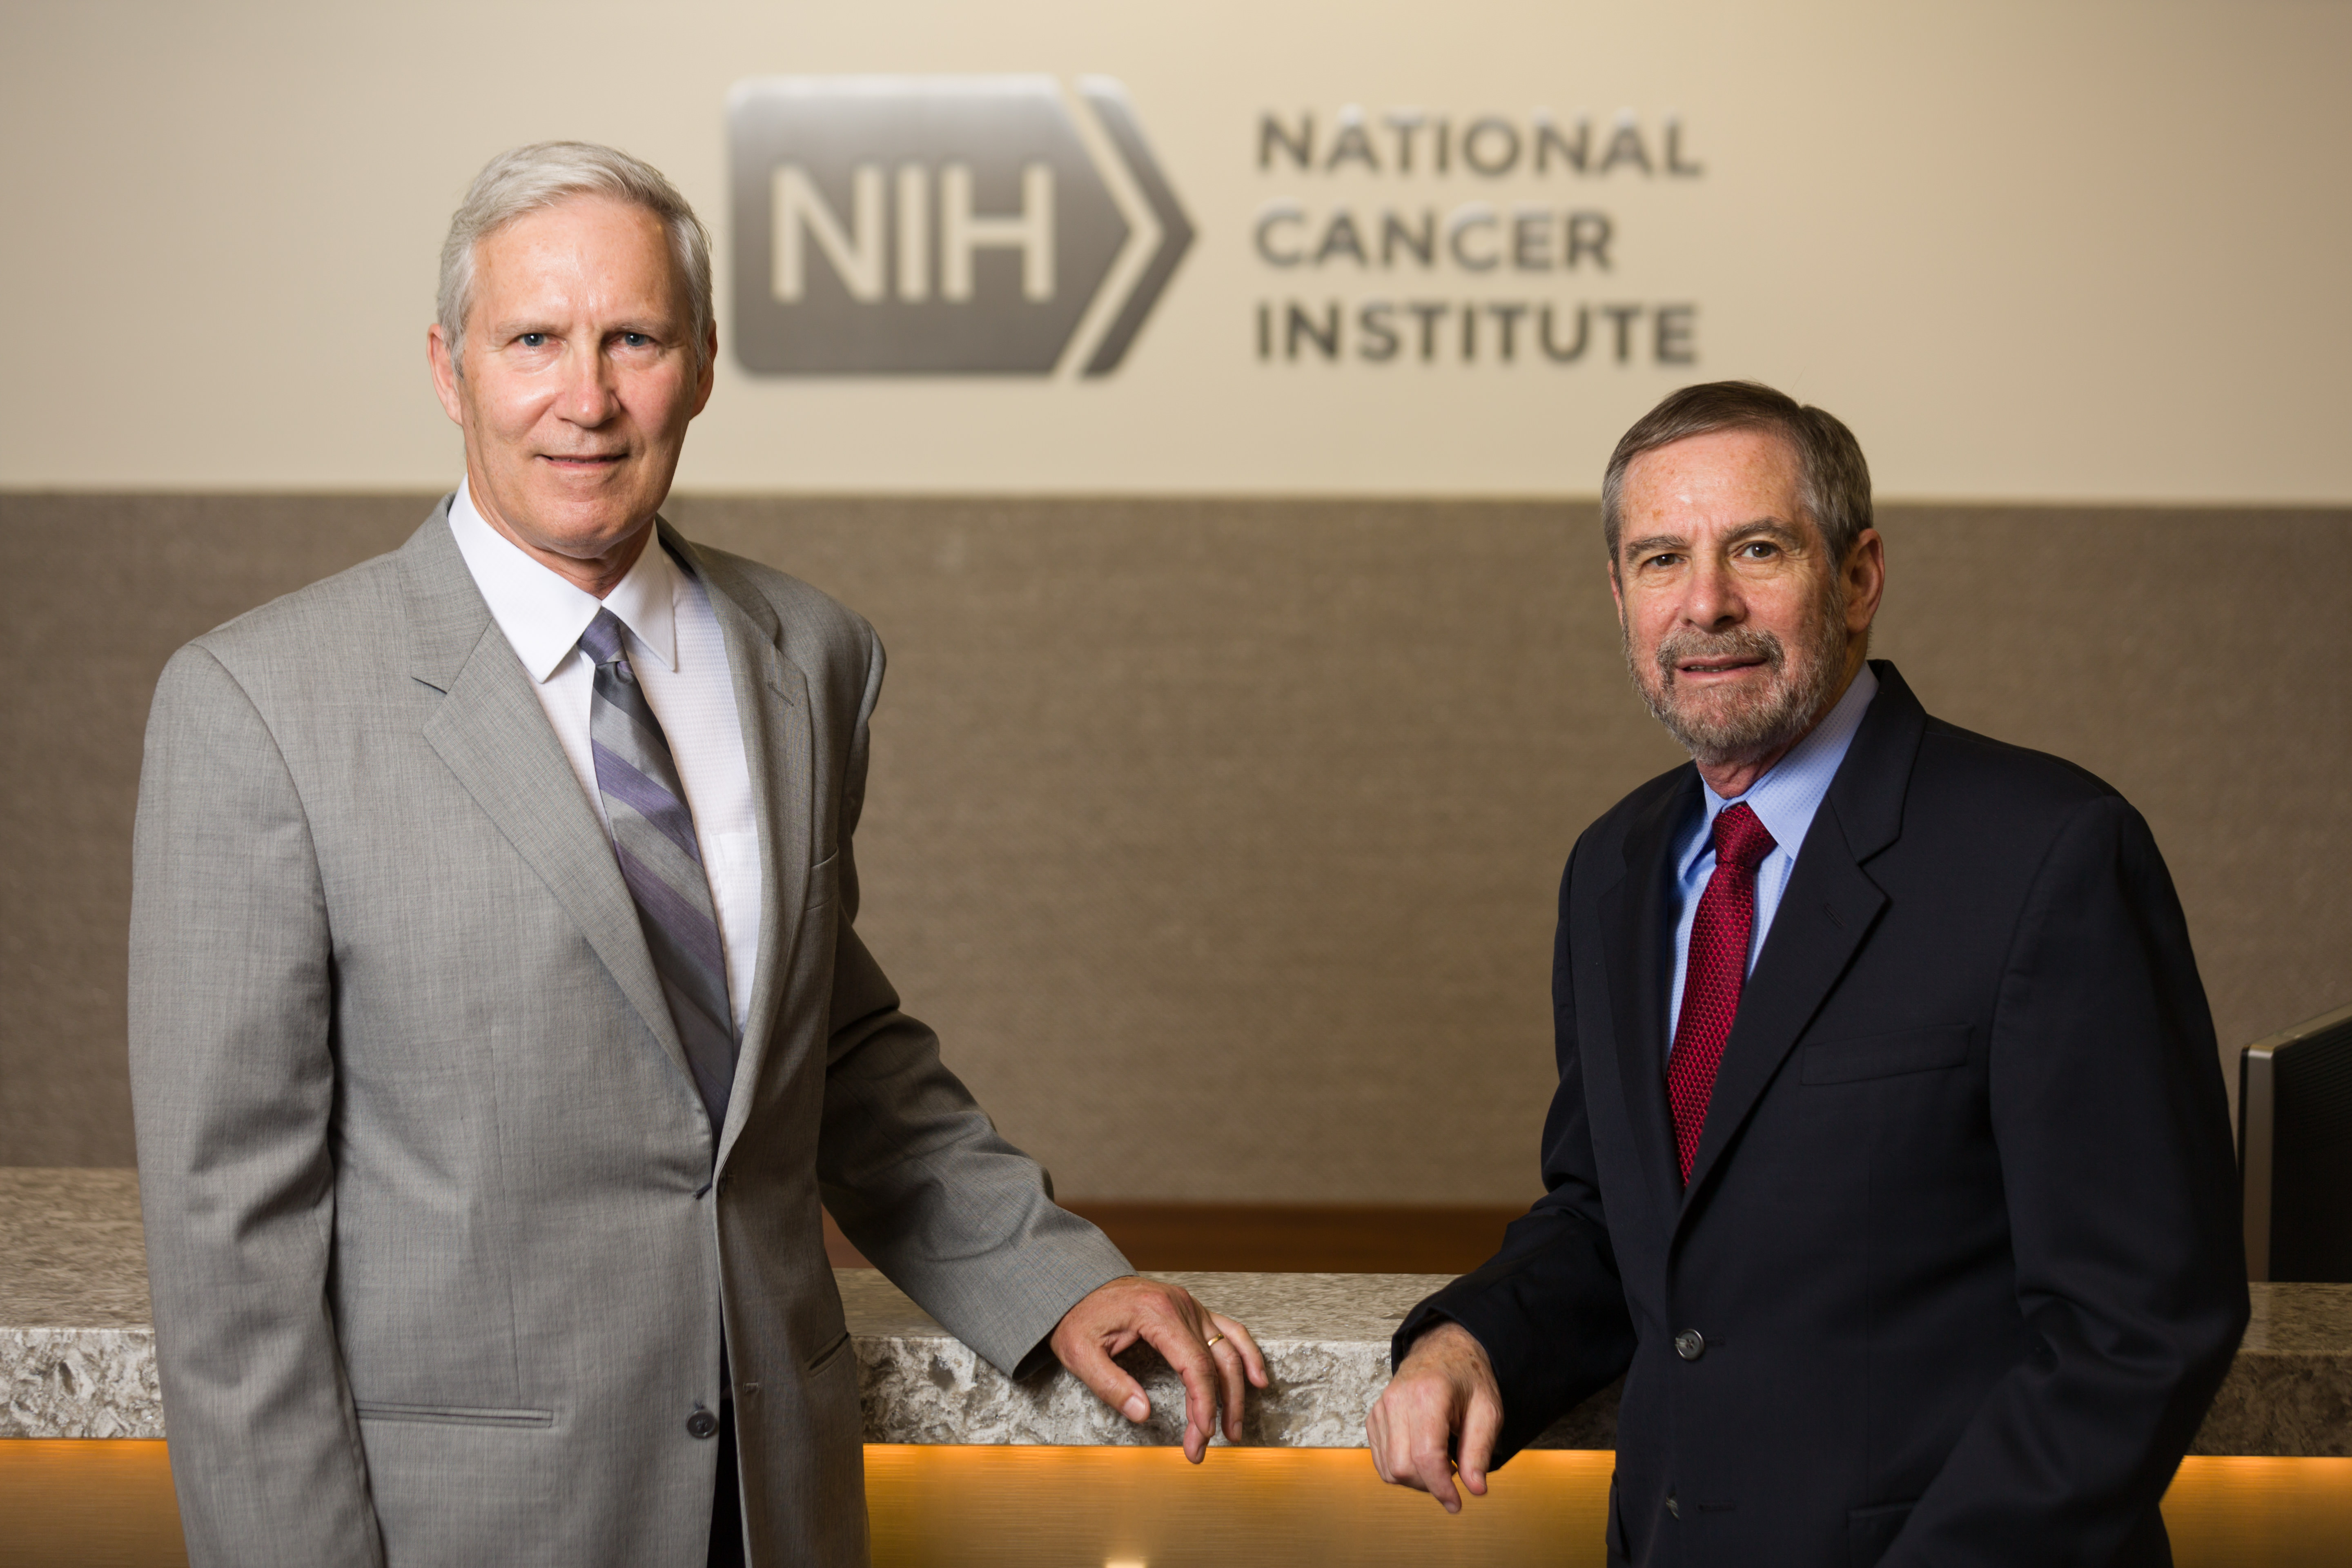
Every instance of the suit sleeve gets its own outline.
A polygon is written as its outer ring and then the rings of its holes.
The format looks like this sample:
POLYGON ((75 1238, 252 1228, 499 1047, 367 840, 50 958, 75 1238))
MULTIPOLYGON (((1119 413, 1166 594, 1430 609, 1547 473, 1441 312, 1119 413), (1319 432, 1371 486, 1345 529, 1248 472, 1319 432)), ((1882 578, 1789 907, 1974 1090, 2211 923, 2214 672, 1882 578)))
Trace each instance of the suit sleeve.
POLYGON ((1488 1262, 1416 1306, 1392 1340, 1391 1365, 1401 1362, 1415 1338, 1440 1321, 1456 1321, 1478 1340, 1494 1366, 1506 1414, 1493 1458, 1497 1466, 1524 1447, 1561 1415, 1623 1373, 1633 1354, 1634 1334, 1604 1214, 1585 1106, 1585 1085, 1579 1048, 1569 910, 1577 865, 1572 856, 1563 879, 1554 964, 1555 1035, 1559 1080, 1543 1132, 1542 1163, 1546 1194, 1508 1227, 1503 1246, 1488 1262))
POLYGON ((839 900, 827 1076, 818 1166, 824 1200, 849 1239, 933 1317, 1003 1371, 1023 1375, 1048 1359, 1045 1342, 1070 1306, 1102 1284, 1134 1269, 1098 1228, 1055 1205, 1045 1171, 1003 1138, 960 1079, 943 1065, 934 1031, 900 1010, 898 995, 854 929, 857 898, 852 838, 863 798, 870 720, 885 669, 881 648, 868 629, 868 673, 850 753, 840 837, 839 900))
POLYGON ((2231 1142, 2211 1025, 2178 900, 2146 823, 2120 798, 2106 795, 2080 810, 2053 845, 2029 900, 2004 973, 1991 1035, 1990 1111, 2007 1197, 2017 1269, 2017 1300, 2032 1348, 1985 1401, 1884 1561, 1885 1564, 2102 1563, 2155 1527, 2158 1503, 2229 1365, 2249 1313, 2231 1142))
POLYGON ((152 1308, 172 1460, 191 1563, 250 1568, 380 1563, 383 1558, 326 1289, 334 1216, 331 948, 324 896, 303 806, 268 728, 244 689, 213 656, 192 645, 166 667, 150 716, 136 823, 130 963, 130 1054, 152 1308))

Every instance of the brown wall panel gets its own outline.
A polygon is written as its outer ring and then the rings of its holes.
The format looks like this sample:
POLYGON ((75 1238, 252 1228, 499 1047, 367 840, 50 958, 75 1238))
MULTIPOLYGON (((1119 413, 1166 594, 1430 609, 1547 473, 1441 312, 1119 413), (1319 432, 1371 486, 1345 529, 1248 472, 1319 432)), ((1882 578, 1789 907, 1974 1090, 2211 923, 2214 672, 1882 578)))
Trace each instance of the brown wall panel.
POLYGON ((10 673, 0 700, 12 743, 0 751, 0 788, 13 804, 0 824, 0 1164, 131 1164, 132 1149, 124 1039, 130 843, 145 716, 154 683, 171 652, 192 637, 262 602, 396 544, 414 529, 421 507, 415 497, 49 496, 0 493, 0 537, 22 589, 0 635, 10 673))
MULTIPOLYGON (((1589 504, 1459 501, 693 499, 671 509, 689 534, 795 571, 868 614, 892 649, 861 855, 868 940, 1002 1123, 1078 1196, 1221 1202, 1496 1204, 1528 1196, 1549 1064, 1547 984, 1551 903, 1561 858, 1584 822, 1677 754, 1625 686, 1589 504)), ((2336 873, 2352 845, 2352 671, 2321 651, 2352 566, 2352 512, 1888 507, 1891 585, 1879 640, 1936 712, 1994 734, 2069 754, 2125 789, 2154 823, 2187 903, 2225 1049, 2352 996, 2352 906, 2336 873)), ((36 593, 7 628, 16 722, 0 852, 11 917, 0 932, 0 1163, 122 1163, 131 1154, 121 1032, 128 833, 146 694, 171 647, 238 609, 399 541, 425 498, 63 497, 0 495, 0 531, 36 593)))

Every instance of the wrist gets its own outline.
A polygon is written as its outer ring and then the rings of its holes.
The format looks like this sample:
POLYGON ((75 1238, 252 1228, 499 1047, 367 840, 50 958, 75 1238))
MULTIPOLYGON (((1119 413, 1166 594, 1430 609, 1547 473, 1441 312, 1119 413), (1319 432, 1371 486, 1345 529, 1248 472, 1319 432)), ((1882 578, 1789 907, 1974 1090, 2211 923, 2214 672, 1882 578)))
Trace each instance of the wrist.
POLYGON ((1428 1324, 1411 1342, 1404 1358, 1405 1362, 1469 1360, 1491 1378, 1491 1363, 1483 1345, 1465 1326, 1451 1319, 1438 1319, 1428 1324))

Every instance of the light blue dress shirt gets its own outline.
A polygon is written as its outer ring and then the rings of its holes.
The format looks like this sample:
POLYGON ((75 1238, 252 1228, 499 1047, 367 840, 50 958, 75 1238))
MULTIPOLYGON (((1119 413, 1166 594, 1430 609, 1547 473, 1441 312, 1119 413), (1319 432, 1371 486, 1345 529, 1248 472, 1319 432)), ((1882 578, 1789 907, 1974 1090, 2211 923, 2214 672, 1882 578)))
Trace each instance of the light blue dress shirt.
POLYGON ((1879 685, 1867 663, 1823 720, 1740 796, 1726 800, 1702 783, 1703 813, 1680 843, 1675 860, 1676 910, 1668 1031, 1669 1055, 1682 1002, 1691 935, 1699 900, 1716 866, 1712 830, 1717 815, 1732 804, 1746 803, 1773 837, 1776 847, 1758 868, 1753 923, 1746 965, 1751 973, 1808 831, 1879 685))

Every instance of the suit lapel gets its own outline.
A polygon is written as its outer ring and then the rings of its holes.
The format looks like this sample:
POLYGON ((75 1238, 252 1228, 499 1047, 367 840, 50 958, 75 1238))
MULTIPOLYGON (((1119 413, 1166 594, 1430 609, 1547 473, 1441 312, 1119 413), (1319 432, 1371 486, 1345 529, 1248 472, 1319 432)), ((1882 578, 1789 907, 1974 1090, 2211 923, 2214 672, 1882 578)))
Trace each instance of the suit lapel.
POLYGON ((722 563, 707 558, 663 522, 663 538, 703 583, 724 639, 761 837, 761 878, 760 942, 751 982, 750 1007, 719 1157, 722 1165, 749 1114, 774 1051, 779 990, 790 974, 801 931, 812 863, 814 771, 810 703, 805 675, 782 649, 782 626, 772 605, 722 563))
POLYGON ((1805 838, 1796 867, 1748 981, 1716 1079, 1685 1203, 1701 1189, 1804 1030, 1843 973, 1888 900, 1863 866, 1899 836, 1903 802, 1925 724, 1925 713, 1890 663, 1873 662, 1881 686, 1805 838))
POLYGON ((397 556, 408 611, 412 677, 445 696, 422 730, 427 742, 572 919, 678 1073, 684 1091, 694 1095, 693 1079, 645 941, 639 919, 609 844, 520 663, 488 612, 447 528, 446 500, 397 556))
POLYGON ((1620 1086, 1643 1172, 1661 1215, 1673 1215, 1679 1200, 1670 1116, 1664 1089, 1665 1013, 1672 945, 1667 900, 1676 826, 1693 811, 1698 782, 1695 769, 1685 769, 1631 826, 1623 844, 1624 877, 1600 894, 1599 916, 1608 974, 1620 1086))

